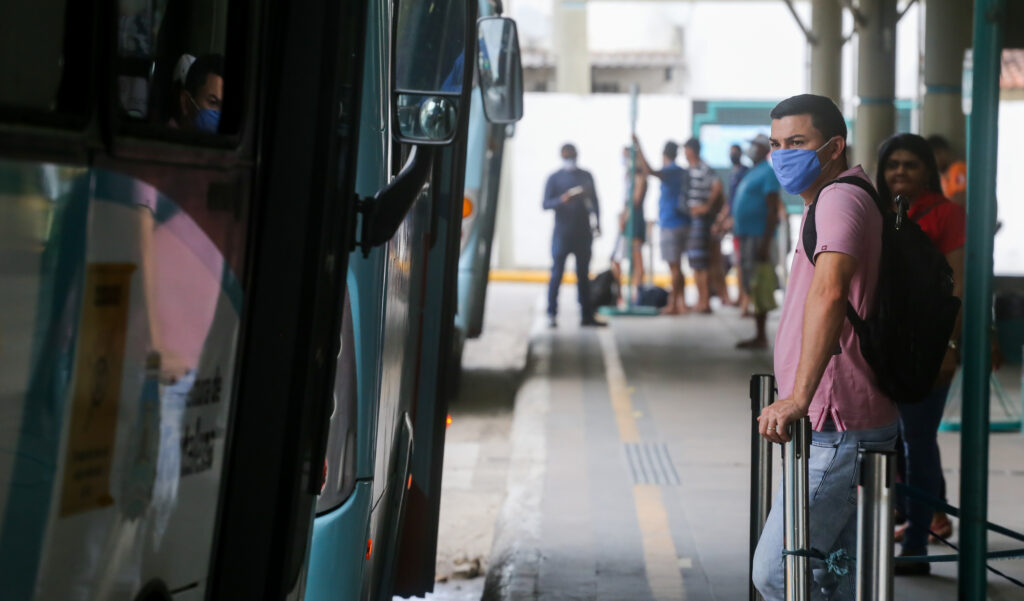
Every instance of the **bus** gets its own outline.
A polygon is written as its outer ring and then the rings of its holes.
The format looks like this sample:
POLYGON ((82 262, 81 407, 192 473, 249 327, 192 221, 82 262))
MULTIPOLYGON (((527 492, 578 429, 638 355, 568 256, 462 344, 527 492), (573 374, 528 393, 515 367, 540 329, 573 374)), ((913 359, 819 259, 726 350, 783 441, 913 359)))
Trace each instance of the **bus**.
MULTIPOLYGON (((365 244, 349 259, 348 292, 335 385, 335 407, 328 441, 325 488, 317 503, 307 579, 306 600, 391 599, 393 594, 421 595, 433 589, 443 448, 449 389, 448 342, 452 336, 455 307, 455 274, 461 221, 466 145, 464 134, 448 146, 433 149, 432 155, 419 155, 405 164, 406 171, 420 168, 413 163, 423 160, 423 178, 410 208, 395 232, 366 238, 369 245, 388 240, 378 249, 365 244)), ((432 88, 467 90, 457 128, 464 133, 469 115, 468 92, 475 78, 495 97, 491 110, 498 117, 511 102, 521 114, 522 81, 515 24, 509 19, 487 18, 475 21, 477 4, 463 0, 441 5, 411 3, 399 6, 397 43, 400 58, 403 44, 435 48, 443 59, 425 64, 397 61, 395 86, 416 90, 432 88), (442 67, 433 77, 423 78, 435 64, 442 67), (433 36, 429 43, 416 36, 433 36)), ((360 156, 385 156, 390 137, 366 112, 360 127, 360 156)), ((373 39, 377 34, 371 25, 387 13, 387 1, 369 7, 367 67, 386 58, 371 49, 389 47, 373 39)), ((383 184, 380 170, 361 162, 356 187, 370 191, 383 184)), ((375 81, 364 82, 364 106, 383 96, 375 81)), ((422 103, 417 99, 399 100, 399 109, 422 103)), ((403 156, 409 149, 395 148, 403 156)))
MULTIPOLYGON (((345 369, 345 342, 372 339, 371 331, 397 327, 412 290, 403 274, 409 230, 397 231, 423 190, 442 148, 464 138, 469 86, 451 73, 471 53, 473 35, 439 53, 437 32, 424 19, 395 19, 392 2, 266 1, 256 0, 14 1, 0 8, 0 303, 0 587, 6 599, 164 600, 242 598, 303 598, 315 509, 331 484, 331 465, 356 461, 355 453, 328 455, 336 423, 353 414, 335 395, 351 383, 370 392, 391 390, 411 358, 388 346, 362 348, 356 362, 379 365, 381 377, 364 382, 345 369), (345 294, 347 284, 373 282, 387 280, 387 296, 377 296, 379 315, 400 314, 394 323, 373 316, 364 301, 374 293, 345 294), (349 269, 350 250, 357 244, 364 258, 349 269), (395 79, 404 66, 420 80, 395 79)), ((359 413, 343 439, 372 463, 376 449, 393 444, 392 426, 409 422, 382 391, 380 405, 359 413)), ((454 8, 440 25, 472 31, 471 14, 454 8)), ((336 476, 387 489, 360 465, 336 476)), ((408 453, 412 432, 405 427, 396 444, 408 453)), ((411 0, 400 11, 422 12, 428 2, 411 0)), ((401 454, 383 452, 385 465, 401 454)))
MULTIPOLYGON (((484 103, 484 93, 478 85, 472 92, 467 141, 469 151, 466 170, 461 245, 458 266, 458 304, 452 353, 455 370, 461 365, 462 350, 465 340, 479 337, 482 332, 485 301, 497 218, 500 184, 506 139, 512 136, 515 122, 487 112, 491 105, 484 103)), ((480 5, 481 15, 502 14, 502 5, 484 1, 480 5)), ((519 112, 512 114, 522 116, 521 106, 519 112)))

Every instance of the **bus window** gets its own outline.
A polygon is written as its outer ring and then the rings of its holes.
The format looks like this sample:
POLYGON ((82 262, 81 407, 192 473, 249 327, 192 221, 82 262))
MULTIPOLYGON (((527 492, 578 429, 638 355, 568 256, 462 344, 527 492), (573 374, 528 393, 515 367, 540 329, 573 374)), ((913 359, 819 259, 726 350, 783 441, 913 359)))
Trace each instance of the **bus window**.
POLYGON ((89 3, 63 0, 6 0, 0 4, 0 105, 5 113, 13 111, 21 118, 26 114, 48 114, 59 113, 84 115, 89 95, 89 44, 90 28, 65 27, 67 23, 87 18, 89 3))
POLYGON ((411 91, 441 91, 457 95, 461 91, 465 66, 466 20, 462 13, 465 4, 458 2, 438 2, 434 0, 419 0, 400 3, 398 23, 396 59, 396 89, 411 91))
MULTIPOLYGON (((118 116, 134 133, 148 133, 165 138, 169 129, 189 134, 232 134, 238 132, 237 124, 221 123, 221 113, 225 97, 231 98, 230 90, 239 90, 241 76, 229 77, 226 73, 225 53, 240 50, 228 47, 229 0, 118 0, 116 69, 118 116), (146 124, 157 128, 131 129, 136 124, 146 124)), ((242 94, 235 92, 235 102, 242 94)))

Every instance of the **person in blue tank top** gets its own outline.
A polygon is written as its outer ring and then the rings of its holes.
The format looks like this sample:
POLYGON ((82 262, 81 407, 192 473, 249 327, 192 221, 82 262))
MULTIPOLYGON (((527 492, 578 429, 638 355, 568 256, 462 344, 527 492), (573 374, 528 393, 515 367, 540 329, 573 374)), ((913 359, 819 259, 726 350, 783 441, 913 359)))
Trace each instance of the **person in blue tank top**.
MULTIPOLYGON (((757 264, 768 261, 778 219, 778 212, 780 204, 780 185, 771 165, 767 160, 770 150, 769 138, 765 135, 760 134, 752 140, 747 154, 754 164, 739 182, 732 202, 733 222, 733 232, 739 241, 739 261, 740 277, 743 289, 749 298, 752 280, 757 264)), ((766 324, 766 313, 755 310, 756 332, 755 338, 738 343, 737 348, 767 349, 766 324)))
POLYGON ((671 288, 667 305, 661 311, 665 314, 678 314, 690 312, 684 297, 685 282, 681 267, 682 255, 686 252, 688 235, 691 219, 687 204, 689 173, 675 162, 678 152, 678 145, 670 141, 665 144, 663 151, 663 167, 659 170, 652 169, 644 156, 637 139, 634 135, 638 162, 644 173, 657 177, 661 182, 661 187, 658 208, 661 252, 664 260, 669 264, 671 275, 671 288))

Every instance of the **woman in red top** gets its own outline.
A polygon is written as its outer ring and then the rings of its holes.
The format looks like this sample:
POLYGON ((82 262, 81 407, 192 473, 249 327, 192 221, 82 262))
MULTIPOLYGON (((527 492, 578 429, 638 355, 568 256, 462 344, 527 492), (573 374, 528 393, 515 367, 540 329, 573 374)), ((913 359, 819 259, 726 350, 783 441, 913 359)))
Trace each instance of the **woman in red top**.
MULTIPOLYGON (((966 217, 964 208, 943 197, 937 163, 931 148, 925 139, 914 134, 902 133, 889 138, 880 148, 876 183, 882 202, 893 202, 898 195, 909 200, 908 216, 916 222, 945 256, 953 270, 954 294, 961 297, 964 268, 964 250, 966 217)), ((960 324, 958 318, 950 345, 932 393, 918 404, 898 404, 900 415, 900 430, 904 443, 907 484, 939 498, 945 498, 945 487, 937 440, 937 434, 949 388, 959 360, 958 347, 960 324)), ((908 520, 903 536, 903 555, 926 555, 929 529, 942 536, 950 535, 953 527, 944 513, 934 513, 924 504, 909 502, 904 512, 908 520)), ((923 562, 896 563, 896 574, 928 574, 931 565, 923 562)))

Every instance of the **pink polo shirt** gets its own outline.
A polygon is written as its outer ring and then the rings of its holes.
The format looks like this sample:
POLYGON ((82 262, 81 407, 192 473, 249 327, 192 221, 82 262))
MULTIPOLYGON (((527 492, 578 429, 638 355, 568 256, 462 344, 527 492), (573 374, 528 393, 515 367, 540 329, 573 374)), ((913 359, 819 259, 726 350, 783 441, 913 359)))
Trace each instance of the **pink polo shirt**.
MULTIPOLYGON (((839 252, 856 258, 859 264, 850 284, 849 299, 859 315, 864 316, 874 308, 881 249, 881 216, 872 199, 866 192, 855 186, 834 184, 822 190, 816 208, 817 252, 839 252)), ((810 405, 809 414, 813 430, 821 431, 829 414, 839 431, 877 428, 896 422, 898 415, 896 407, 878 387, 874 373, 860 352, 858 340, 848 319, 844 319, 837 351, 829 362, 810 405)), ((815 269, 803 251, 802 222, 775 342, 774 365, 780 400, 792 396, 800 356, 805 304, 815 269)), ((861 167, 857 166, 844 172, 841 176, 855 175, 871 182, 861 167)))

